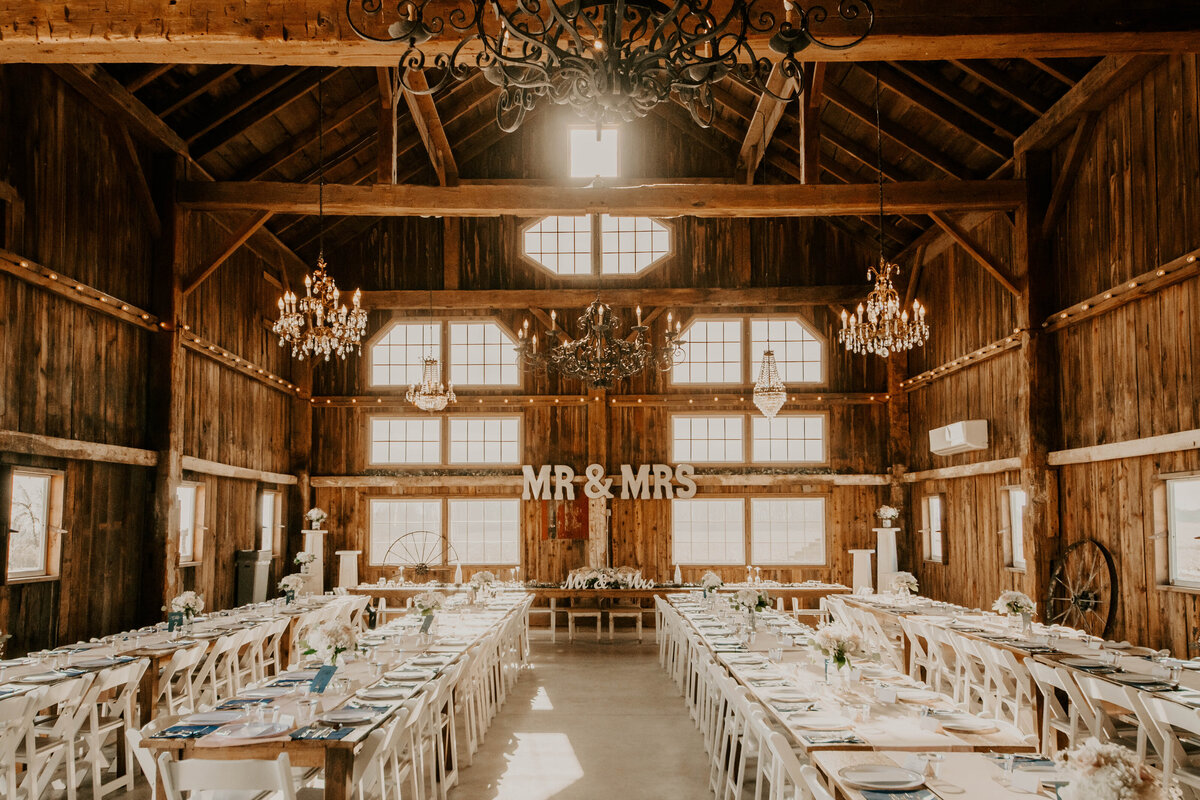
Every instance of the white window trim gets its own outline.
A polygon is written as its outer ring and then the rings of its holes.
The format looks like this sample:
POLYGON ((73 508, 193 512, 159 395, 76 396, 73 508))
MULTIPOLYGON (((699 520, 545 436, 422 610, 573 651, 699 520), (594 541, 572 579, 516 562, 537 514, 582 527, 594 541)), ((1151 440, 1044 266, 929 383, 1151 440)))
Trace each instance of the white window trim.
POLYGON ((757 381, 761 360, 754 358, 751 321, 756 320, 794 320, 821 344, 822 352, 820 367, 820 379, 816 381, 786 382, 787 386, 811 388, 827 387, 831 350, 828 339, 814 327, 813 323, 796 314, 698 314, 690 319, 680 335, 681 340, 688 343, 688 331, 698 322, 725 320, 741 320, 741 381, 712 382, 680 381, 676 380, 674 371, 669 372, 671 385, 690 388, 720 387, 727 389, 732 386, 751 386, 757 381))
MULTIPOLYGON (((374 348, 395 325, 431 325, 439 329, 439 346, 433 349, 433 355, 439 359, 442 382, 449 383, 450 367, 449 357, 450 349, 449 340, 451 323, 491 323, 497 326, 510 340, 516 349, 519 339, 517 332, 503 320, 493 316, 469 316, 455 315, 430 318, 396 316, 386 322, 364 345, 365 356, 364 360, 368 386, 373 389, 394 389, 407 387, 408 384, 378 383, 374 381, 374 348)), ((454 383, 455 389, 487 390, 492 389, 521 389, 524 385, 525 375, 518 362, 517 367, 517 381, 513 383, 482 384, 470 383, 454 383)))
MULTIPOLYGON (((195 492, 195 501, 193 509, 192 530, 192 551, 186 559, 183 554, 177 550, 176 556, 180 566, 193 566, 202 562, 204 553, 204 536, 207 529, 204 523, 207 519, 206 510, 203 506, 206 501, 206 483, 202 481, 191 481, 185 480, 180 482, 179 488, 193 488, 195 492)), ((179 522, 182 528, 182 517, 179 522)))
POLYGON ((824 459, 817 461, 788 461, 754 460, 754 449, 753 424, 756 415, 751 412, 723 412, 715 411, 710 413, 692 412, 669 414, 668 419, 668 441, 672 463, 687 463, 703 466, 727 466, 732 465, 770 467, 809 466, 823 466, 831 463, 830 448, 829 413, 824 411, 799 411, 783 413, 777 416, 817 417, 822 419, 823 449, 824 459), (674 418, 715 418, 742 418, 742 460, 733 460, 705 461, 693 459, 680 459, 676 457, 674 429, 674 418))
POLYGON ((750 444, 749 427, 749 415, 742 412, 724 413, 720 412, 704 413, 686 413, 670 414, 668 418, 668 432, 672 463, 685 463, 704 466, 718 466, 743 465, 748 463, 747 450, 750 444), (722 418, 740 418, 742 422, 742 459, 713 460, 679 459, 676 453, 676 441, 674 433, 674 421, 678 418, 705 419, 722 418))
MULTIPOLYGON (((62 527, 66 498, 66 471, 35 467, 13 466, 5 473, 10 483, 17 473, 41 476, 49 479, 43 549, 43 567, 37 570, 13 570, 9 563, 11 551, 3 553, 7 583, 33 582, 59 578, 62 565, 61 539, 66 532, 62 527)), ((11 528, 12 500, 10 496, 9 507, 3 511, 6 525, 11 528)), ((11 532, 5 536, 5 543, 10 542, 11 532)))
POLYGON ((748 512, 749 504, 745 496, 717 495, 698 496, 687 499, 672 499, 671 504, 671 525, 670 530, 672 563, 680 566, 697 567, 734 567, 745 566, 748 562, 749 546, 748 512), (698 501, 723 501, 740 503, 742 510, 742 561, 717 562, 683 561, 679 559, 676 547, 676 521, 674 510, 678 502, 689 503, 698 501))
POLYGON ((758 466, 763 466, 828 465, 830 461, 829 412, 824 411, 790 411, 777 414, 776 419, 784 417, 822 418, 822 459, 813 461, 805 460, 786 461, 758 460, 754 459, 754 445, 753 426, 754 414, 747 414, 748 419, 747 426, 748 463, 758 466))
POLYGON ((432 418, 437 422, 439 430, 438 439, 438 459, 433 461, 378 461, 374 459, 374 441, 372 437, 372 423, 376 420, 402 420, 417 419, 426 421, 430 419, 429 415, 422 413, 374 413, 366 415, 364 423, 364 439, 366 447, 366 463, 370 466, 405 468, 412 467, 418 467, 441 466, 446 464, 447 456, 447 427, 445 415, 432 418))
POLYGON ((829 547, 830 543, 829 528, 829 517, 830 495, 826 493, 808 493, 806 494, 771 495, 750 496, 746 505, 747 564, 753 563, 755 566, 787 568, 829 567, 829 547), (755 500, 759 501, 782 500, 820 500, 822 504, 822 518, 823 522, 822 535, 822 560, 818 562, 787 562, 753 561, 753 519, 752 508, 755 500))
MULTIPOLYGON (((1000 533, 1004 538, 1004 546, 1007 552, 1006 569, 1018 572, 1026 572, 1028 567, 1023 548, 1019 558, 1013 540, 1014 522, 1012 496, 1013 491, 1026 491, 1022 485, 1007 485, 1000 488, 1002 511, 1002 518, 1007 520, 1007 525, 1001 529, 1000 533)), ((1026 492, 1026 506, 1028 503, 1028 492, 1026 492)), ((1024 544, 1024 532, 1022 523, 1022 535, 1024 544)))
POLYGON ((519 257, 543 274, 567 282, 587 281, 605 286, 640 280, 656 270, 677 254, 677 231, 671 219, 635 214, 609 214, 609 216, 631 216, 647 218, 661 225, 667 230, 669 238, 667 251, 635 273, 603 273, 601 216, 608 212, 597 212, 589 214, 551 214, 533 219, 520 226, 517 237, 519 257), (526 232, 550 216, 569 217, 592 216, 591 242, 591 272, 566 274, 556 272, 527 253, 524 245, 526 232))
MULTIPOLYGON (((399 569, 401 565, 384 564, 377 560, 373 548, 374 539, 371 524, 371 505, 375 502, 405 501, 414 502, 436 502, 440 509, 440 526, 439 537, 441 544, 441 560, 439 566, 446 567, 457 564, 450 559, 450 542, 449 501, 500 500, 520 500, 512 495, 422 496, 372 495, 366 498, 366 503, 368 566, 383 569, 399 569)), ((518 518, 518 534, 517 563, 497 562, 479 564, 462 560, 461 565, 468 568, 481 567, 523 567, 523 546, 525 533, 523 518, 518 518)))
POLYGON ((472 412, 447 416, 443 428, 442 436, 443 442, 443 465, 451 467, 491 467, 520 466, 523 461, 525 435, 524 422, 524 415, 520 413, 483 412, 477 413, 472 412), (454 421, 467 421, 480 418, 501 419, 514 419, 517 423, 517 455, 514 461, 471 461, 451 462, 450 458, 451 440, 451 428, 454 421))
POLYGON ((921 495, 921 530, 923 542, 923 561, 930 563, 947 564, 946 539, 946 508, 945 495, 940 492, 929 492, 921 495), (941 524, 938 533, 940 537, 940 558, 934 558, 932 551, 932 529, 930 525, 928 509, 928 500, 933 497, 938 498, 941 524))
POLYGON ((745 315, 729 314, 705 314, 692 317, 680 333, 680 338, 685 344, 689 342, 688 332, 699 322, 741 320, 739 346, 741 362, 740 375, 740 380, 728 381, 680 381, 676 379, 677 372, 673 369, 669 373, 671 385, 692 388, 717 387, 728 388, 732 386, 743 386, 749 383, 747 366, 749 349, 748 336, 748 327, 745 315))
POLYGON ((1195 476, 1165 479, 1167 528, 1166 536, 1167 546, 1167 579, 1170 586, 1185 589, 1200 589, 1200 580, 1194 581, 1177 577, 1176 572, 1176 532, 1175 505, 1172 500, 1175 484, 1179 482, 1188 482, 1196 480, 1195 476))

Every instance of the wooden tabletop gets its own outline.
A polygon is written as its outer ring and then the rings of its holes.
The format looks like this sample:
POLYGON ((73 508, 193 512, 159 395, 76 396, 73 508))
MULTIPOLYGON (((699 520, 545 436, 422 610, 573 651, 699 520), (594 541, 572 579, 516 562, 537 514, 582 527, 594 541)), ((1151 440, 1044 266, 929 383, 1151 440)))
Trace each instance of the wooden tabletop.
MULTIPOLYGON (((941 800, 1030 800, 1035 797, 1054 797, 1054 791, 1045 789, 1036 796, 1010 785, 1000 760, 981 753, 952 753, 943 753, 937 777, 927 776, 925 787, 941 800)), ((863 800, 864 796, 861 790, 848 785, 839 773, 847 767, 875 764, 902 766, 913 754, 908 752, 884 750, 870 753, 837 751, 823 751, 812 754, 812 763, 825 777, 827 786, 836 797, 845 800, 863 800)))

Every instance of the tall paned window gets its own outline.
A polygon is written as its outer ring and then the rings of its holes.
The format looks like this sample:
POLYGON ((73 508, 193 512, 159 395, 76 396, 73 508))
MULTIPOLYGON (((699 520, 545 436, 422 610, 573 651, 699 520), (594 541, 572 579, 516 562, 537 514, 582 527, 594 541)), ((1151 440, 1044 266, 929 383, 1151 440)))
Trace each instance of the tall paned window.
POLYGON ((203 485, 196 483, 183 483, 177 489, 177 497, 179 512, 179 559, 181 563, 194 563, 201 559, 201 542, 203 531, 203 485))
POLYGON ((750 377, 757 379, 757 369, 761 362, 763 353, 769 344, 774 353, 781 379, 787 384, 821 383, 824 379, 823 368, 824 343, 795 318, 751 317, 750 322, 751 341, 750 366, 755 373, 750 377))
POLYGON ((62 473, 39 470, 13 469, 11 475, 11 495, 8 521, 10 530, 8 539, 7 574, 10 579, 33 578, 57 573, 57 531, 61 525, 63 482, 62 473))
POLYGON ((437 500, 370 499, 369 504, 369 563, 375 565, 412 566, 418 564, 443 564, 442 543, 442 503, 437 500))
POLYGON ((740 565, 745 563, 745 508, 743 499, 673 499, 672 507, 673 562, 677 564, 688 565, 740 565))
POLYGON ((826 563, 825 540, 825 499, 816 497, 794 498, 751 498, 750 503, 751 533, 751 563, 758 565, 820 565, 826 563))
POLYGON ((520 501, 516 499, 449 499, 448 504, 449 534, 448 538, 453 558, 463 563, 475 565, 516 565, 520 563, 520 501))
POLYGON ((409 386, 420 382, 423 367, 422 358, 432 351, 435 356, 441 353, 441 323, 397 323, 388 328, 385 334, 375 341, 368 349, 370 364, 370 381, 372 386, 409 386))
POLYGON ((689 325, 682 335, 684 355, 684 360, 674 366, 670 373, 673 382, 679 384, 736 384, 744 382, 743 369, 742 319, 700 319, 689 325))
POLYGON ((1009 553, 1009 566, 1015 569, 1025 569, 1027 565, 1025 555, 1024 520, 1024 514, 1027 501, 1027 495, 1024 488, 1015 487, 1005 487, 1002 491, 1002 495, 1007 524, 1007 537, 1009 553))
POLYGON ((617 127, 572 126, 568 132, 568 142, 570 161, 570 177, 575 179, 600 178, 618 178, 620 133, 617 127))
POLYGON ((671 417, 672 431, 672 458, 675 463, 735 463, 744 461, 744 427, 745 417, 740 415, 718 416, 679 415, 671 417))
POLYGON ((1169 580, 1171 584, 1191 588, 1200 588, 1200 476, 1166 480, 1167 495, 1168 553, 1169 580))
POLYGON ((944 507, 942 495, 934 494, 925 496, 922 500, 922 511, 924 554, 926 560, 939 563, 945 563, 944 535, 944 507))
POLYGON ((260 496, 260 550, 264 551, 277 552, 276 543, 281 524, 281 516, 282 496, 280 492, 271 490, 263 490, 260 496))

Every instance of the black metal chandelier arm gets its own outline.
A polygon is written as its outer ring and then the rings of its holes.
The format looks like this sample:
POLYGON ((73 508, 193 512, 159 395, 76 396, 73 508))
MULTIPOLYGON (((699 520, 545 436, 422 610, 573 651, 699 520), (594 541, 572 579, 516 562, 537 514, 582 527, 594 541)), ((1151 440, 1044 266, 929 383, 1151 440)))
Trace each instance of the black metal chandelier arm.
POLYGON ((834 44, 821 39, 813 31, 814 26, 819 26, 826 22, 829 17, 829 11, 822 5, 815 5, 806 10, 799 10, 800 16, 798 27, 811 43, 828 50, 847 50, 861 43, 870 33, 873 28, 875 16, 873 6, 869 0, 841 0, 837 6, 837 17, 846 22, 853 22, 865 16, 864 30, 857 38, 842 44, 834 44))

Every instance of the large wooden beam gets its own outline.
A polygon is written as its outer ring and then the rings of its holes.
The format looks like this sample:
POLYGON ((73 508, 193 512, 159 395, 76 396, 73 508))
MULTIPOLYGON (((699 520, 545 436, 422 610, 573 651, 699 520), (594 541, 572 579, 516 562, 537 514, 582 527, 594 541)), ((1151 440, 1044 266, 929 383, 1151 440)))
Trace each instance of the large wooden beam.
POLYGON ((957 244, 961 247, 997 281, 1009 292, 1015 296, 1019 297, 1021 292, 1013 278, 1010 277, 995 257, 990 253, 965 230, 944 214, 935 213, 931 215, 935 223, 957 244))
POLYGON ((258 470, 245 468, 190 456, 183 456, 181 462, 182 469, 187 471, 216 476, 274 484, 289 485, 295 485, 298 481, 295 475, 258 470))
POLYGON ((458 180, 458 168, 432 95, 428 93, 428 86, 423 71, 408 70, 406 76, 407 83, 412 87, 413 91, 402 87, 402 93, 413 120, 432 163, 440 184, 444 186, 454 186, 458 180))
POLYGON ((777 63, 772 70, 766 84, 767 90, 760 94, 739 151, 737 166, 737 171, 740 176, 745 176, 745 183, 753 183, 753 178, 766 153, 775 129, 785 113, 787 104, 774 95, 785 96, 793 89, 794 81, 784 76, 781 65, 777 63))
POLYGON ((185 297, 193 292, 227 260, 260 228, 273 216, 272 212, 259 212, 251 215, 247 221, 235 231, 217 253, 204 264, 197 268, 193 275, 188 278, 183 288, 183 293, 185 297))
MULTIPOLYGON (((50 4, 32 0, 13 0, 0 9, 0 60, 50 63, 77 62, 324 64, 335 62, 343 66, 395 65, 405 45, 365 41, 353 33, 345 17, 345 3, 329 0, 299 0, 283 3, 266 0, 244 0, 235 9, 207 0, 178 0, 165 4, 117 3, 95 0, 50 4)), ((804 51, 805 59, 831 61, 913 60, 989 58, 1001 53, 1014 58, 1059 58, 1141 52, 1192 52, 1200 50, 1200 10, 1193 4, 1154 0, 1130 3, 1119 0, 1094 0, 1084 10, 1072 0, 1045 0, 1036 4, 1015 5, 1009 0, 978 0, 967 9, 954 0, 875 0, 876 22, 872 34, 860 45, 841 51, 811 47, 804 51)), ((451 9, 461 7, 455 0, 433 0, 422 9, 425 21, 444 21, 451 9)), ((425 46, 427 54, 448 52, 461 41, 446 24, 445 31, 425 46)), ((751 33, 750 42, 761 55, 767 55, 770 31, 751 33)), ((781 19, 785 16, 782 0, 768 0, 759 5, 781 19)), ((728 13, 731 0, 714 0, 710 12, 718 19, 728 13)), ((830 27, 830 34, 846 33, 830 27)))
MULTIPOLYGON (((601 293, 604 301, 616 308, 632 308, 651 299, 661 306, 701 308, 732 308, 744 306, 805 306, 854 305, 864 297, 868 287, 864 284, 731 289, 711 288, 656 288, 652 290, 623 288, 603 289, 601 293)), ((363 306, 373 310, 433 308, 439 310, 455 310, 475 308, 508 309, 551 308, 584 308, 596 298, 596 289, 556 288, 550 289, 471 290, 432 291, 418 290, 364 291, 362 297, 363 306)))
POLYGON ((1076 129, 1079 115, 1103 110, 1113 99, 1143 77, 1162 60, 1162 56, 1148 55, 1112 55, 1103 59, 1036 122, 1015 141, 1014 148, 1017 153, 1038 149, 1047 149, 1076 129))
MULTIPOLYGON (((631 188, 541 187, 522 190, 503 186, 438 187, 409 185, 350 186, 330 184, 324 190, 325 214, 355 216, 489 216, 508 215, 532 217, 556 214, 637 214, 660 217, 784 217, 877 214, 879 199, 876 185, 788 185, 746 186, 726 184, 710 185, 662 185, 631 188)), ((1021 181, 947 181, 890 184, 884 187, 884 207, 891 213, 930 213, 940 211, 1010 210, 1019 205, 1025 192, 1021 181)), ((180 186, 180 203, 192 209, 216 211, 259 210, 285 214, 317 214, 319 187, 285 183, 191 182, 180 186)))
MULTIPOLYGON (((138 137, 154 145, 184 156, 189 155, 186 142, 130 92, 98 64, 69 65, 63 64, 50 67, 56 74, 82 94, 93 104, 125 125, 138 137)), ((0 53, 5 53, 4 37, 0 35, 0 53)), ((0 60, 5 60, 2 54, 0 60)))
POLYGON ((1074 182, 1079 169, 1086 154, 1095 122, 1095 113, 1085 112, 1079 117, 1075 131, 1069 143, 1062 167, 1056 180, 1041 229, 1043 236, 1049 236, 1053 229, 1059 215, 1065 206, 1068 193, 1074 182))
POLYGON ((1048 462, 1053 466, 1063 466, 1163 454, 1200 448, 1200 428, 1131 440, 1094 445, 1064 450, 1053 451, 1048 454, 1048 462))
POLYGON ((158 456, 154 451, 102 443, 60 438, 22 432, 5 430, 0 432, 0 451, 30 455, 150 467, 156 466, 158 456))

